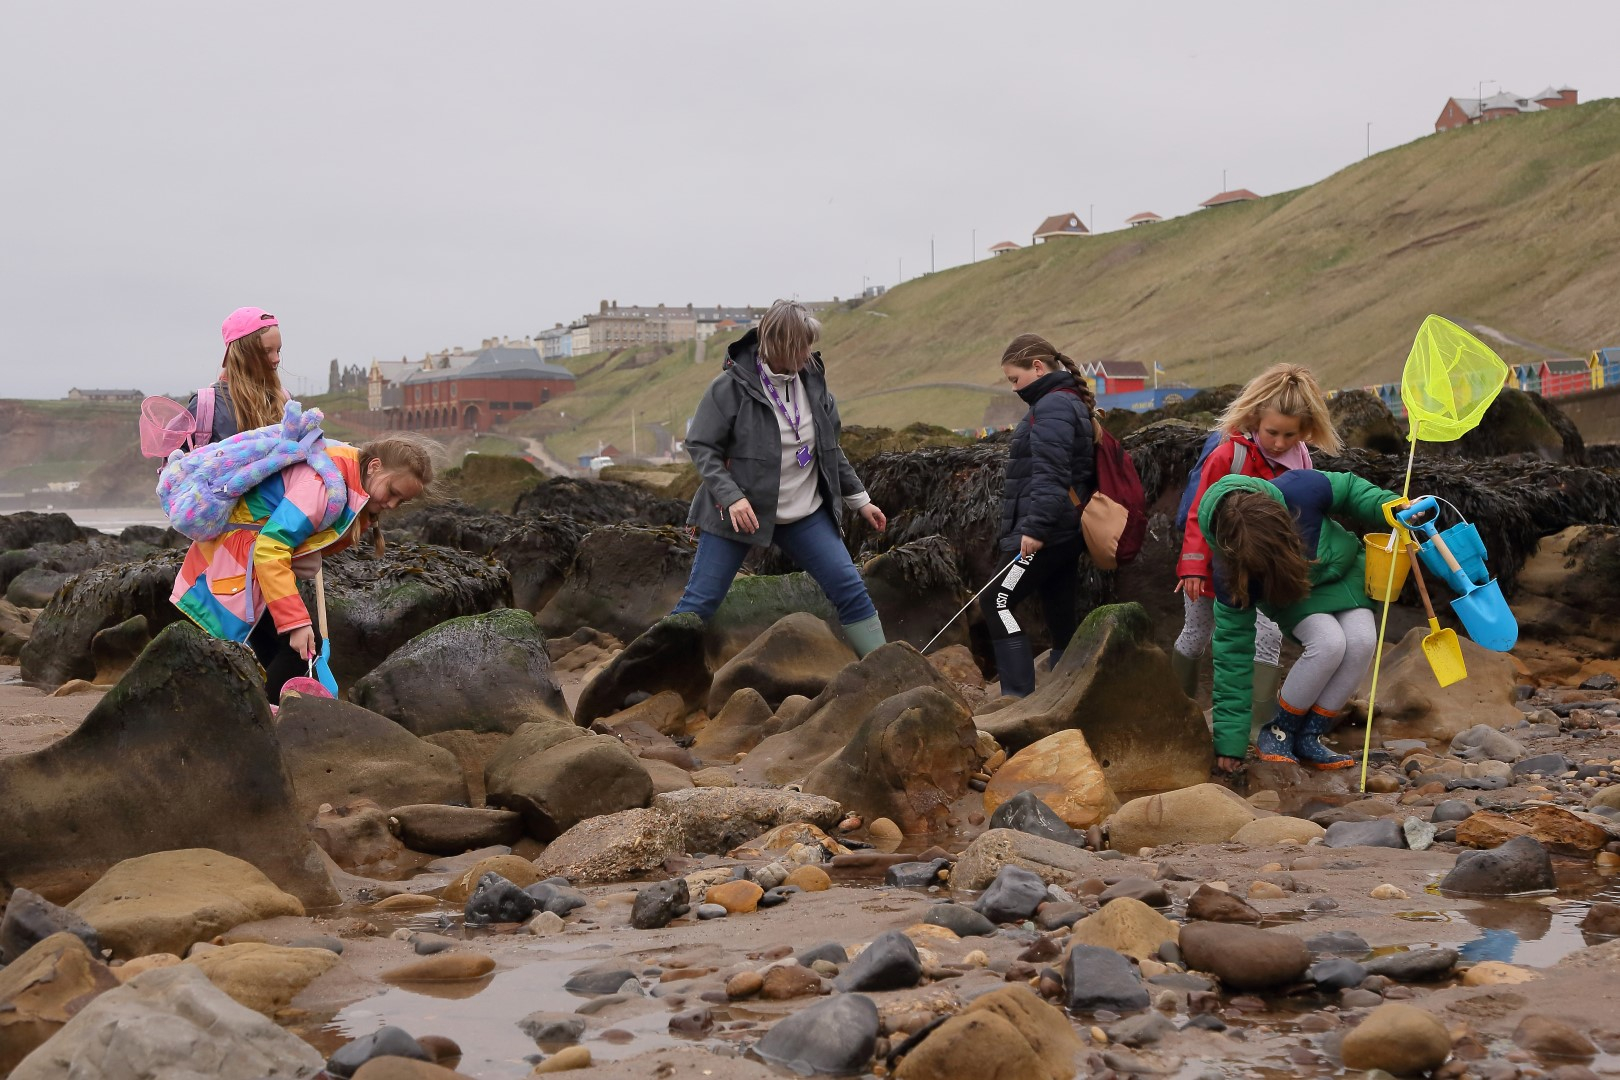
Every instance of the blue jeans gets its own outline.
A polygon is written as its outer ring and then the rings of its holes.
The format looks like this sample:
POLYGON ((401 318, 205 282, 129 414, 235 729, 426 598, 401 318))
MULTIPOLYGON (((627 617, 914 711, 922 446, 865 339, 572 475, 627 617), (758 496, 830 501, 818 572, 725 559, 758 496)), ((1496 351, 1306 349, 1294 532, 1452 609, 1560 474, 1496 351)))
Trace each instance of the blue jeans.
MULTIPOLYGON (((793 523, 775 525, 774 542, 816 581, 836 607, 841 624, 850 625, 877 615, 859 572, 844 545, 831 512, 825 504, 809 517, 793 523)), ((688 582, 674 613, 693 612, 707 622, 720 606, 752 545, 702 531, 688 582)))

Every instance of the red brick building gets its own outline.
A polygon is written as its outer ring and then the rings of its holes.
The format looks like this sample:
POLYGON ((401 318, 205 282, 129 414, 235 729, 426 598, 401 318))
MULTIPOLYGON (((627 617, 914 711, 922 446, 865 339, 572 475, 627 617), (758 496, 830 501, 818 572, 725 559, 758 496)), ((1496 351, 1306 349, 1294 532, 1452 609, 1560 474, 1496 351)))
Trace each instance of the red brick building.
POLYGON ((1119 394, 1143 390, 1147 388, 1149 372, 1142 362, 1108 359, 1081 363, 1081 371, 1092 380, 1096 392, 1100 394, 1119 394))
POLYGON ((1556 90, 1549 86, 1538 94, 1527 98, 1505 91, 1486 98, 1449 98, 1435 124, 1436 133, 1468 125, 1578 104, 1578 91, 1567 86, 1556 90))
POLYGON ((575 389, 574 375, 565 368, 544 362, 533 347, 496 346, 482 350, 472 362, 458 368, 414 371, 397 381, 401 404, 389 409, 388 428, 430 432, 485 432, 495 423, 512 419, 575 389))

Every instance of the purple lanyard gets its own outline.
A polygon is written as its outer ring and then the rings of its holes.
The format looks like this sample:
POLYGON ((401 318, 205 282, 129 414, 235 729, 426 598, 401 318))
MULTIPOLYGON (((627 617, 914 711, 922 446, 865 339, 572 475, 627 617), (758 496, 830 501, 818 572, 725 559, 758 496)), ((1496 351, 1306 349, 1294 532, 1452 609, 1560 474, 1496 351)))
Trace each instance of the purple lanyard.
MULTIPOLYGON (((790 414, 777 392, 762 363, 756 359, 756 367, 759 373, 763 384, 775 407, 789 423, 795 441, 800 439, 800 426, 802 419, 802 405, 798 402, 794 402, 794 411, 790 414)), ((791 398, 791 381, 789 385, 789 393, 791 398)))

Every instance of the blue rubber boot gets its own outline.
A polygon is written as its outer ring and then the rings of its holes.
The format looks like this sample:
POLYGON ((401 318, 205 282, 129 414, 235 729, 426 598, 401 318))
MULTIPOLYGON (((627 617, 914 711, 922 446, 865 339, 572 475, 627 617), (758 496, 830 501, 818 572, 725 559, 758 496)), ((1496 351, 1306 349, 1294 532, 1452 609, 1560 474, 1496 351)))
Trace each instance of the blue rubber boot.
POLYGON ((1351 767, 1356 762, 1353 756, 1336 753, 1323 742, 1323 737, 1333 726, 1337 718, 1337 714, 1325 714, 1313 709, 1306 716, 1293 741, 1293 752, 1300 763, 1319 770, 1333 770, 1351 767))
POLYGON ((1304 715, 1294 711, 1279 698, 1276 711, 1271 721, 1261 728, 1255 743, 1256 756, 1264 761, 1298 764, 1292 749, 1297 735, 1305 720, 1304 715))

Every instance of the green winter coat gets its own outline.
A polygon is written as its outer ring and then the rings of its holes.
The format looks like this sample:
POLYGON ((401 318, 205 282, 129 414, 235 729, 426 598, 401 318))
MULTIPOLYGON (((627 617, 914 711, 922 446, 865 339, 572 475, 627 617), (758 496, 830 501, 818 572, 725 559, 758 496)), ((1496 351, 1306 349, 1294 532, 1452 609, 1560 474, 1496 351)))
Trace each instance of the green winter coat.
POLYGON ((1338 524, 1328 515, 1340 515, 1372 524, 1384 524, 1383 505, 1400 497, 1349 473, 1299 470, 1282 474, 1273 481, 1239 475, 1226 476, 1210 487, 1198 506, 1198 524, 1210 542, 1215 564, 1214 635, 1214 743, 1217 756, 1242 757, 1247 752, 1252 710, 1253 662, 1256 610, 1264 613, 1292 638, 1294 628, 1308 616, 1374 606, 1365 591, 1365 553, 1362 539, 1338 524), (1224 496, 1241 491, 1263 492, 1289 508, 1303 543, 1316 539, 1309 571, 1310 593, 1297 603, 1280 608, 1261 603, 1242 608, 1231 605, 1223 587, 1223 554, 1214 525, 1215 512, 1224 496))

